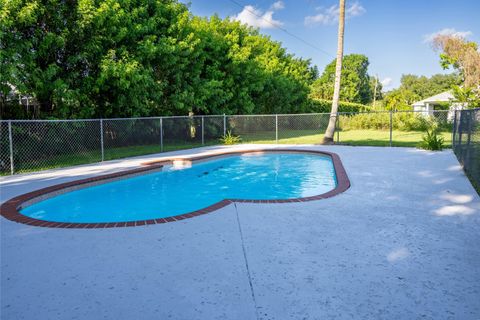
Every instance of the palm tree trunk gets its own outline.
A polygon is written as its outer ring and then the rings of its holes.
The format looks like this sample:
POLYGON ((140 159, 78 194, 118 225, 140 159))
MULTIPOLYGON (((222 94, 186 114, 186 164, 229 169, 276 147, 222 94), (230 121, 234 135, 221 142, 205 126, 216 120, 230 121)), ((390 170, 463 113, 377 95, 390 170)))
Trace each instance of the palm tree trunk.
POLYGON ((336 65, 335 79, 334 88, 334 92, 329 122, 323 140, 323 144, 334 144, 334 136, 338 110, 340 91, 341 74, 343 54, 344 35, 345 17, 345 0, 339 0, 339 15, 338 38, 337 48, 336 65))

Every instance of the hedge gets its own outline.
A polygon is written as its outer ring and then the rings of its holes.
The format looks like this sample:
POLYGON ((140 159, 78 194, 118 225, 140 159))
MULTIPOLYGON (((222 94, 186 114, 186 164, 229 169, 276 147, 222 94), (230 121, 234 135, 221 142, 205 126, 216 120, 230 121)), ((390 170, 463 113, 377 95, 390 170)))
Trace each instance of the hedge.
MULTIPOLYGON (((426 117, 420 114, 416 114, 412 112, 399 112, 393 114, 392 121, 392 130, 409 131, 424 131, 433 126, 442 131, 447 131, 451 130, 452 124, 446 117, 440 117, 430 116, 426 117)), ((365 129, 380 130, 389 130, 390 126, 390 114, 387 112, 372 113, 367 113, 352 115, 341 115, 339 121, 341 130, 361 130, 365 129)))
MULTIPOLYGON (((330 113, 332 104, 332 101, 321 99, 310 99, 310 104, 308 108, 308 112, 315 113, 330 113)), ((371 109, 369 106, 357 103, 346 102, 340 101, 339 104, 339 112, 355 112, 368 111, 371 109)))

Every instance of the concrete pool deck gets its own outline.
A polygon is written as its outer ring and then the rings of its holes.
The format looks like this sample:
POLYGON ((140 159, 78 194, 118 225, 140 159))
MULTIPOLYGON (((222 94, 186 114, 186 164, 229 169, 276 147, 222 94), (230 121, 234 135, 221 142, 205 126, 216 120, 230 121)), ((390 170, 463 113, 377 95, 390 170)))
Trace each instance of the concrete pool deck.
MULTIPOLYGON (((301 148, 335 152, 340 156, 351 183, 351 189, 332 198, 302 203, 270 204, 236 203, 202 216, 170 223, 129 228, 97 229, 57 229, 28 226, 0 218, 1 238, 1 319, 417 319, 480 319, 480 199, 468 181, 451 151, 432 153, 409 148, 294 146, 295 150, 301 148)), ((196 154, 219 148, 210 147, 141 157, 3 178, 0 183, 2 202, 20 194, 58 183, 134 168, 143 162, 175 154, 196 154)), ((234 149, 265 148, 265 145, 240 145, 234 149)))

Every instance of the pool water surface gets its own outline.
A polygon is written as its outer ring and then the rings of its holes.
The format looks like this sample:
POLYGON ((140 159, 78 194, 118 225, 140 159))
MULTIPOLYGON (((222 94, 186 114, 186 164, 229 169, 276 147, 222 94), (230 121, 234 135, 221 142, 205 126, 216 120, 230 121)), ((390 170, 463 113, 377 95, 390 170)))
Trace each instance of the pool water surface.
POLYGON ((327 155, 300 153, 267 153, 234 155, 199 163, 187 168, 178 169, 173 167, 167 167, 162 171, 150 173, 72 191, 41 201, 21 209, 22 214, 35 219, 59 222, 96 223, 145 220, 175 216, 202 209, 225 199, 264 200, 292 199, 313 196, 325 193, 335 188, 337 184, 334 165, 331 157, 327 155))

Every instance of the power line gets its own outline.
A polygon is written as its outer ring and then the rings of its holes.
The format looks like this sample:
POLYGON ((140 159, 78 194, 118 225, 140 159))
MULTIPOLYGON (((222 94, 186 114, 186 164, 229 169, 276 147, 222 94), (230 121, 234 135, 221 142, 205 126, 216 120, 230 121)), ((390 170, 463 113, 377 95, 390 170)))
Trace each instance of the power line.
POLYGON ((278 29, 284 32, 294 38, 300 41, 314 49, 330 57, 335 57, 335 56, 328 52, 318 47, 313 44, 294 34, 290 32, 286 29, 279 26, 266 19, 262 16, 251 10, 246 6, 235 0, 228 0, 231 2, 254 15, 273 26, 273 27, 278 29))

